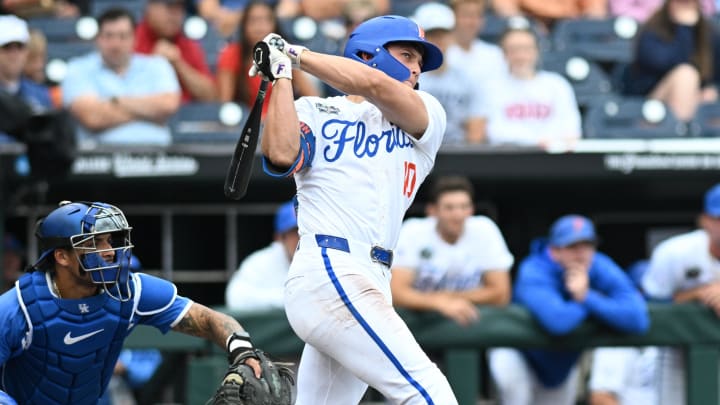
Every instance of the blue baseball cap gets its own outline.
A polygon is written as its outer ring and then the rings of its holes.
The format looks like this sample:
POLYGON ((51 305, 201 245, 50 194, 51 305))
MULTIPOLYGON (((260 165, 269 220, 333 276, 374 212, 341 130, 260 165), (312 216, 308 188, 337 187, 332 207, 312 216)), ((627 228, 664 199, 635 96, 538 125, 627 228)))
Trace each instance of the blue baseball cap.
POLYGON ((720 217, 720 184, 717 184, 706 192, 704 202, 704 212, 708 215, 715 217, 720 217))
POLYGON ((294 228, 297 228, 297 221, 294 203, 295 202, 291 200, 281 205, 278 209, 275 216, 274 227, 276 233, 284 233, 294 228))
POLYGON ((560 247, 565 247, 580 242, 588 242, 597 243, 597 238, 595 228, 591 220, 583 216, 577 215, 566 215, 555 221, 551 228, 548 242, 551 246, 560 247))

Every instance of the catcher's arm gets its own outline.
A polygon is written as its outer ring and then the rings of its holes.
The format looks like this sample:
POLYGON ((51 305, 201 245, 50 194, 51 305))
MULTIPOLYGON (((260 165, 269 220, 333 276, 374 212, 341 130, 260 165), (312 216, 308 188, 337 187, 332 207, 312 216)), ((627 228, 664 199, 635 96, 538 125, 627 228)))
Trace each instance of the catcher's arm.
MULTIPOLYGON (((228 315, 213 310, 203 305, 196 303, 192 303, 189 310, 179 323, 172 329, 176 331, 213 341, 220 347, 228 351, 229 357, 229 363, 233 364, 238 357, 243 353, 254 349, 249 336, 244 330, 237 320, 228 315)), ((259 361, 254 357, 246 357, 243 362, 252 368, 257 378, 260 378, 262 371, 259 361)))

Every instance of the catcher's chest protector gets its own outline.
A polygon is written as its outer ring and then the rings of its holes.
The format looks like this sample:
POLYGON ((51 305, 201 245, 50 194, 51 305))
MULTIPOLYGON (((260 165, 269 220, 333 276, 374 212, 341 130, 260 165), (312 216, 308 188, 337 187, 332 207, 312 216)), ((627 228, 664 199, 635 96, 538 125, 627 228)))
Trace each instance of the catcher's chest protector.
POLYGON ((129 321, 133 311, 133 300, 122 303, 103 294, 85 299, 73 300, 58 299, 51 295, 45 273, 37 271, 21 277, 19 285, 20 301, 26 309, 25 314, 31 329, 24 344, 29 346, 20 355, 9 360, 3 370, 4 390, 14 397, 19 404, 70 404, 74 405, 95 404, 108 384, 128 330, 129 321))

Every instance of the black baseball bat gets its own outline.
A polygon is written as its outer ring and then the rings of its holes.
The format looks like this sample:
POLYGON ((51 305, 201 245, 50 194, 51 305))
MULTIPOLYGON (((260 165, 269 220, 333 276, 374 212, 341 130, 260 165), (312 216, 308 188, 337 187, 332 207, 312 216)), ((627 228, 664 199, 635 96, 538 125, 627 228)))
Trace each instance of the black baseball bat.
POLYGON ((265 98, 268 82, 273 77, 269 74, 268 48, 264 43, 259 43, 254 47, 253 57, 256 63, 263 72, 267 72, 261 82, 259 90, 235 148, 226 176, 224 186, 224 193, 226 197, 237 200, 245 196, 252 172, 255 151, 258 143, 263 103, 265 98))

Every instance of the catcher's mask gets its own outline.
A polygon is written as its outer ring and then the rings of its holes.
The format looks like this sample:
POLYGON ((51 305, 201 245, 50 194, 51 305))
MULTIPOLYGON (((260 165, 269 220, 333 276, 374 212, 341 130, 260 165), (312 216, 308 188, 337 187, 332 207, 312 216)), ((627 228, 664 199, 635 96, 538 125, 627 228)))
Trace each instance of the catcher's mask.
POLYGON ((122 211, 113 205, 97 202, 71 202, 63 201, 60 206, 39 222, 36 231, 36 236, 40 242, 41 254, 34 267, 40 268, 57 248, 72 249, 76 254, 81 270, 89 273, 93 282, 102 286, 110 297, 120 301, 127 301, 131 298, 129 282, 129 276, 133 246, 130 237, 131 229, 122 211), (97 237, 106 234, 110 237, 106 239, 97 237))

